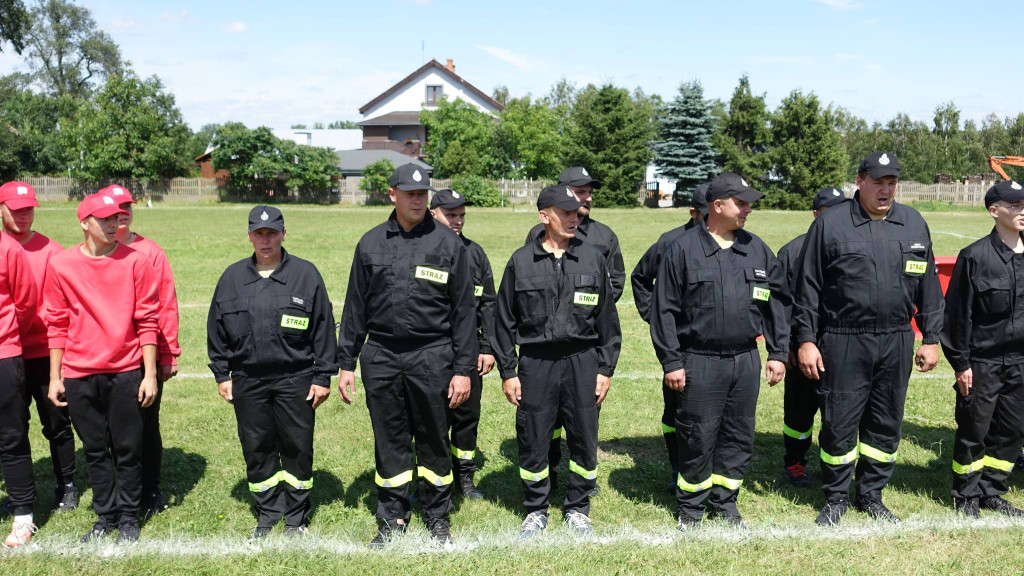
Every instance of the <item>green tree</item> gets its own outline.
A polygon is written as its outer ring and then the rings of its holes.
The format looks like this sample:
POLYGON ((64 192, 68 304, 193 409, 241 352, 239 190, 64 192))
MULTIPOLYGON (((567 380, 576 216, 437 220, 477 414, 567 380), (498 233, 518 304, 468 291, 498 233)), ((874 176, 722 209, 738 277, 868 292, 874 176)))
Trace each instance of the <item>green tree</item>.
POLYGON ((497 207, 501 206, 501 193, 498 187, 491 182, 479 176, 467 175, 459 175, 452 178, 452 189, 458 192, 475 205, 473 206, 486 207, 497 207))
POLYGON ((290 126, 290 129, 307 129, 307 125, 302 123, 298 123, 300 124, 294 124, 290 126))
POLYGON ((522 178, 555 179, 561 170, 558 157, 562 145, 557 112, 541 102, 535 102, 528 96, 507 100, 506 107, 499 115, 500 122, 493 128, 491 148, 493 163, 488 172, 493 178, 522 178))
POLYGON ((193 160, 205 154, 210 147, 215 135, 220 127, 219 124, 212 123, 204 125, 190 136, 188 146, 188 154, 193 160))
POLYGON ((494 88, 492 95, 492 98, 504 106, 507 105, 510 100, 510 96, 509 89, 504 85, 499 85, 494 88))
POLYGON ((563 166, 578 165, 586 167, 589 172, 604 183, 604 187, 594 192, 594 206, 637 206, 637 191, 643 185, 647 166, 652 158, 650 146, 657 134, 653 101, 638 91, 632 95, 626 89, 607 84, 599 88, 589 85, 577 94, 565 126, 562 157, 563 166))
POLYGON ((313 129, 319 130, 323 130, 324 126, 323 122, 314 122, 313 129))
POLYGON ((72 173, 80 177, 95 180, 110 178, 149 180, 187 175, 192 166, 188 146, 190 134, 172 95, 166 91, 156 75, 144 80, 130 72, 110 76, 92 101, 83 102, 75 118, 65 124, 60 137, 69 153, 69 157, 77 161, 72 163, 72 173))
POLYGON ((424 151, 434 169, 434 177, 447 178, 459 174, 483 176, 488 166, 493 164, 490 147, 491 137, 496 121, 492 115, 480 111, 472 105, 462 100, 449 100, 443 96, 435 110, 421 110, 420 121, 426 128, 427 140, 424 151))
POLYGON ((290 152, 294 155, 293 165, 288 167, 287 172, 289 176, 285 183, 290 189, 298 191, 303 201, 326 202, 337 181, 340 177, 339 157, 331 148, 299 145, 289 141, 280 141, 283 146, 290 144, 294 145, 290 152))
POLYGON ((681 84, 675 99, 662 107, 659 112, 659 141, 654 144, 654 161, 661 174, 677 181, 677 191, 691 190, 718 174, 712 142, 714 131, 714 122, 708 102, 703 98, 703 89, 698 81, 681 84))
POLYGON ((108 34, 99 29, 88 8, 77 6, 66 0, 43 0, 32 11, 33 24, 26 41, 25 57, 37 80, 46 91, 57 96, 68 95, 84 98, 91 92, 95 84, 108 76, 120 73, 124 66, 119 49, 108 34))
POLYGON ((4 42, 10 42, 16 53, 21 54, 25 46, 25 37, 31 25, 31 19, 29 13, 26 9, 22 0, 0 0, 0 53, 4 42))
POLYGON ((388 193, 390 185, 390 178, 395 169, 394 163, 387 159, 380 159, 368 165, 363 169, 362 178, 359 183, 359 187, 367 196, 366 204, 385 204, 389 202, 388 193))
POLYGON ((327 125, 327 129, 331 130, 338 129, 359 129, 359 125, 355 122, 350 120, 340 120, 331 122, 327 125))
POLYGON ((762 181, 771 163, 767 153, 770 142, 769 115, 764 94, 754 95, 751 90, 748 76, 744 74, 740 79, 729 103, 728 113, 723 122, 719 122, 713 141, 715 149, 718 154, 718 163, 725 171, 729 171, 762 181))
POLYGON ((64 172, 67 167, 66 153, 59 139, 60 117, 72 117, 80 102, 69 97, 53 98, 30 89, 31 77, 25 74, 15 73, 0 78, 0 148, 4 157, 2 172, 9 178, 17 174, 51 174, 64 172))

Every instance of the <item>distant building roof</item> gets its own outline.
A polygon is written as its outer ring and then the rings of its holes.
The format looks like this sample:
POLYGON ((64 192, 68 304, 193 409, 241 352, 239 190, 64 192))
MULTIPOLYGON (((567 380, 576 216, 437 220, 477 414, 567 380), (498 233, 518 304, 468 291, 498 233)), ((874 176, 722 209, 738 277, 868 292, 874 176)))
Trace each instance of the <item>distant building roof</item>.
POLYGON ((363 121, 358 123, 359 126, 381 125, 390 126, 399 126, 420 125, 419 115, 419 111, 401 111, 389 113, 363 121))
POLYGON ((305 145, 331 148, 335 150, 349 150, 361 148, 363 138, 361 129, 274 129, 273 133, 275 137, 284 140, 289 140, 301 145, 305 145))
POLYGON ((475 94, 489 104, 495 109, 500 111, 506 109, 503 105, 474 86, 466 81, 451 69, 439 63, 436 59, 432 59, 414 72, 388 89, 360 108, 359 113, 364 114, 374 106, 389 96, 397 92, 410 83, 421 74, 432 67, 437 69, 451 78, 455 84, 463 86, 467 90, 475 94))
POLYGON ((433 170, 432 166, 420 160, 391 150, 358 150, 342 151, 338 153, 339 159, 338 165, 343 176, 360 176, 366 166, 382 159, 390 160, 396 167, 407 163, 411 163, 421 166, 429 175, 433 170))

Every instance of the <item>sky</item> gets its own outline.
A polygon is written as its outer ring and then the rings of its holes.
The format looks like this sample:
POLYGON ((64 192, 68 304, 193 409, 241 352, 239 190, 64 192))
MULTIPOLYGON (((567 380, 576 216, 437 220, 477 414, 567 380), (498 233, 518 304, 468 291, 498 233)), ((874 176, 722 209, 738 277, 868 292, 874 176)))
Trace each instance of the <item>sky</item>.
MULTIPOLYGON (((748 73, 754 93, 765 93, 771 109, 793 90, 816 93, 824 104, 834 103, 871 122, 885 122, 901 112, 930 123, 935 107, 952 99, 961 110, 962 119, 1015 116, 1024 110, 1024 77, 1017 66, 1024 1, 992 5, 945 1, 888 0, 640 1, 627 0, 483 2, 444 0, 283 1, 185 0, 78 0, 120 47, 122 55, 141 76, 157 75, 175 97, 186 121, 195 131, 205 124, 234 121, 283 129, 293 124, 362 119, 357 109, 431 59, 454 59, 457 74, 486 93, 504 84, 512 96, 543 96, 562 76, 579 86, 609 83, 672 99, 682 81, 700 80, 706 97, 729 100, 741 74, 748 73)), ((0 74, 28 68, 8 46, 0 56, 0 74)))

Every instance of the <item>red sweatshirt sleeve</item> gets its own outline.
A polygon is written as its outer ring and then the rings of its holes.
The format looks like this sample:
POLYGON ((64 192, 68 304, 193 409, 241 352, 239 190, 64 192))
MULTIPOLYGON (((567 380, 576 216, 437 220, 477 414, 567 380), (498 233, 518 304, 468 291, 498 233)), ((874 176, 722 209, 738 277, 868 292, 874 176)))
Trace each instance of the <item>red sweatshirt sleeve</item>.
POLYGON ((158 343, 159 325, 159 309, 158 286, 155 273, 145 257, 140 254, 134 267, 135 304, 133 317, 140 347, 149 344, 155 345, 158 343))
POLYGON ((70 314, 69 303, 60 285, 60 281, 54 267, 53 258, 47 265, 43 294, 44 318, 47 329, 47 335, 50 349, 65 349, 67 340, 70 314))
POLYGON ((158 285, 159 310, 158 365, 169 366, 175 366, 177 357, 181 354, 178 338, 179 326, 179 316, 174 277, 166 253, 154 243, 151 259, 158 285))

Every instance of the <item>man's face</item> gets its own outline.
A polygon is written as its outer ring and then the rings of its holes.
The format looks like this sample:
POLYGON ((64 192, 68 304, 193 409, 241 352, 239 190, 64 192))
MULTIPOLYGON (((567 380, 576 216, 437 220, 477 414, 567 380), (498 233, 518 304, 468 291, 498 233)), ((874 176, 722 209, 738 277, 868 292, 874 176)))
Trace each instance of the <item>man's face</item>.
POLYGON ((585 185, 583 186, 567 186, 568 189, 573 192, 579 202, 583 204, 577 211, 580 217, 586 217, 589 213, 592 200, 593 185, 585 185))
POLYGON ((427 210, 428 202, 428 193, 426 189, 422 190, 404 191, 397 188, 389 188, 389 194, 390 198, 395 206, 396 213, 396 217, 401 225, 406 228, 410 228, 421 222, 424 218, 427 210))
POLYGON ((466 213, 465 206, 461 206, 453 209, 448 209, 441 207, 431 210, 431 214, 440 222, 447 226, 457 233, 461 235, 464 224, 465 215, 466 213))
POLYGON ((897 190, 898 178, 894 176, 885 176, 878 178, 873 178, 865 174, 859 174, 856 179, 856 184, 859 190, 859 203, 869 215, 881 217, 886 215, 893 204, 897 190))
POLYGON ((539 212, 539 217, 542 223, 544 223, 546 234, 556 242, 573 238, 579 218, 577 211, 573 210, 566 210, 553 205, 544 209, 539 212))
POLYGON ((129 230, 130 226, 133 221, 133 210, 131 202, 126 202, 119 205, 119 208, 126 211, 126 214, 118 214, 118 227, 125 231, 129 230))
POLYGON ((118 228, 118 215, 116 214, 103 218, 98 218, 94 216, 89 216, 80 223, 86 234, 96 245, 101 246, 109 245, 115 241, 118 228))
POLYGON ((991 216, 995 219, 996 225, 1009 230, 1013 230, 1019 232, 1024 231, 1024 201, 1018 203, 1012 204, 1001 201, 990 206, 988 210, 991 216))
POLYGON ((0 213, 2 213, 2 219, 3 229, 13 236, 23 236, 31 232, 31 228, 34 221, 34 207, 31 206, 16 210, 11 210, 5 203, 0 205, 0 213))
POLYGON ((715 200, 713 204, 713 208, 716 218, 725 230, 735 230, 742 229, 745 225, 747 216, 752 210, 751 204, 734 197, 715 200))
POLYGON ((273 264, 279 262, 282 256, 282 243, 285 236, 285 231, 279 231, 268 228, 260 228, 254 231, 248 233, 249 239, 252 244, 257 261, 263 264, 273 264))

